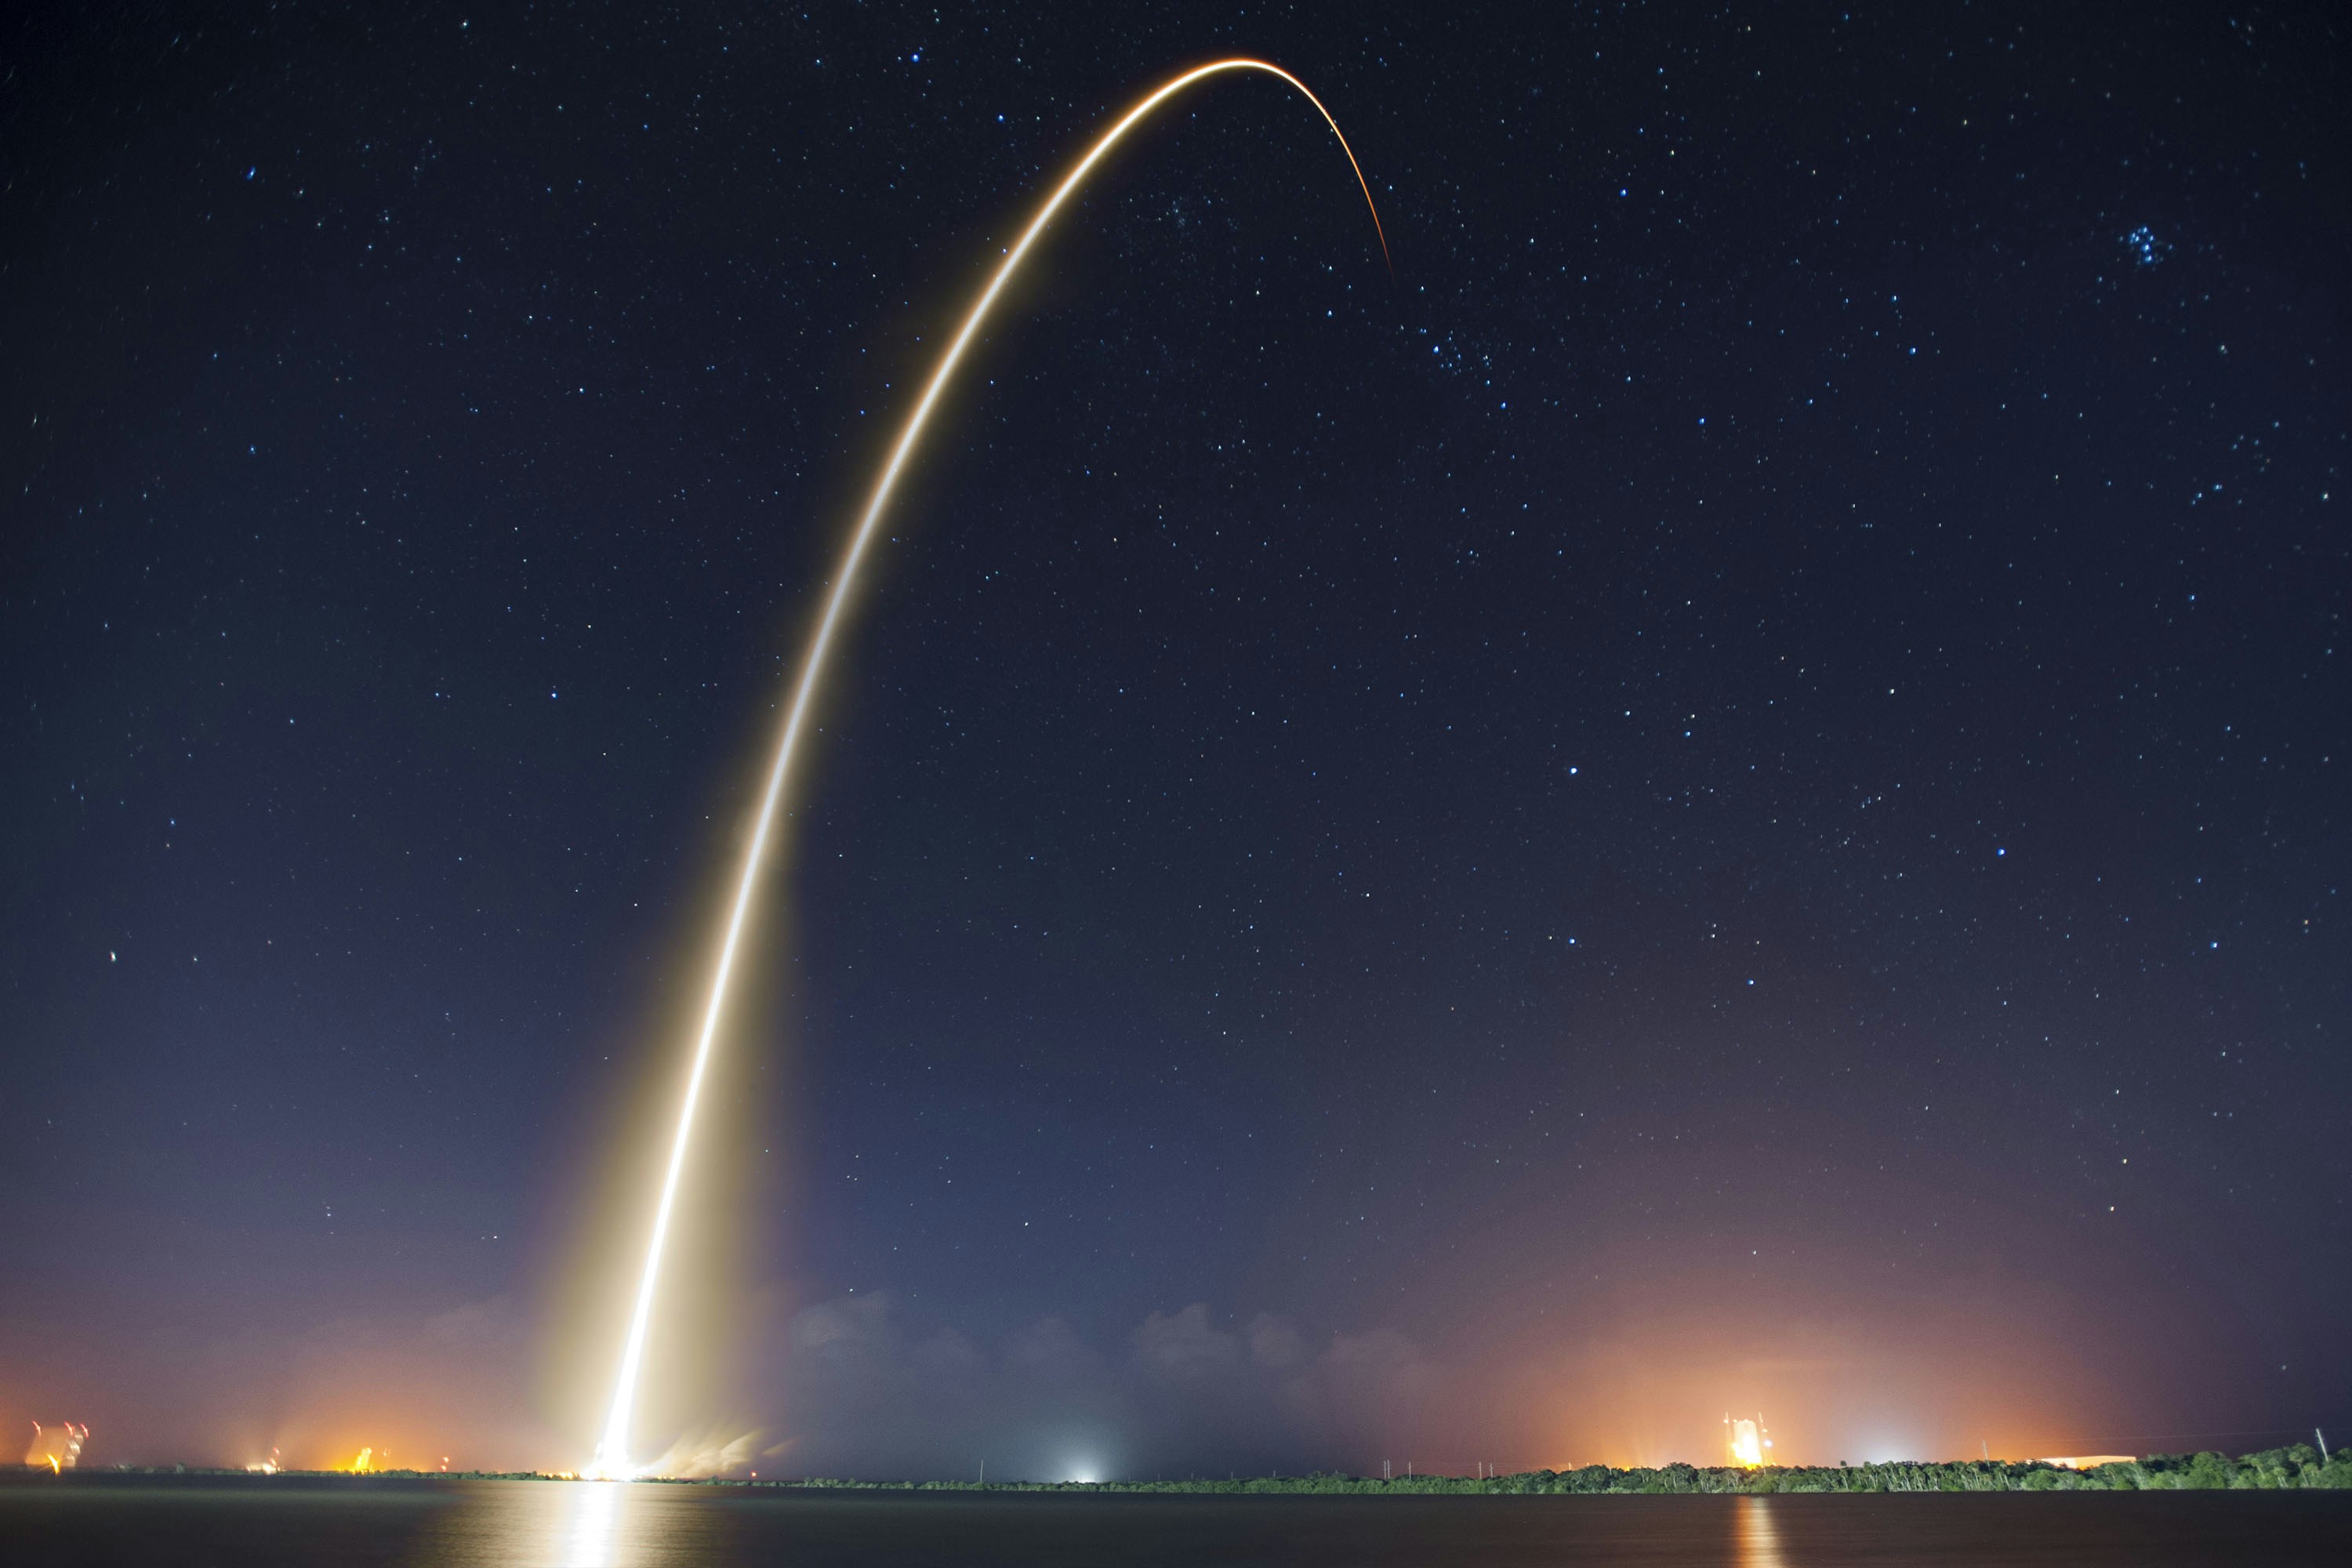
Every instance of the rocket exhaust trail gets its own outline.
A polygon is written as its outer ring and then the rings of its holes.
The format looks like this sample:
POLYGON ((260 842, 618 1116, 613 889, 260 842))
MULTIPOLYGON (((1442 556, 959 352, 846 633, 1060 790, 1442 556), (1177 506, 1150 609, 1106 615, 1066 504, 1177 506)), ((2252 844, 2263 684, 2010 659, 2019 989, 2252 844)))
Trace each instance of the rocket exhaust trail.
POLYGON ((1328 110, 1300 79, 1269 61, 1234 57, 1183 71, 1143 98, 1098 139, 1045 200, 969 310, 958 332, 942 354, 892 448, 842 556, 794 687, 749 847, 746 852, 695 1051, 604 1433, 588 1475, 624 1479, 637 1474, 627 1463, 626 1450, 647 1331, 667 1235, 708 1067, 761 863, 770 840, 801 735, 847 600, 887 503, 950 379, 1006 286, 1055 214, 1128 132, 1173 96, 1205 78, 1231 71, 1254 71, 1276 76, 1307 98, 1329 126, 1351 165, 1372 216, 1384 260, 1391 268, 1384 232, 1360 166, 1328 110))

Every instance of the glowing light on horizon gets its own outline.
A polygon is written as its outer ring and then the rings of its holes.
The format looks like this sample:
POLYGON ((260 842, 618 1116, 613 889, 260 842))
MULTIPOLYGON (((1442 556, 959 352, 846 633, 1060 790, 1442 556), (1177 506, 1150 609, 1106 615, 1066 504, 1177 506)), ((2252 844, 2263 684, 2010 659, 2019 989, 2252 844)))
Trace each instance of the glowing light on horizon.
POLYGON ((46 1462, 55 1475, 61 1475, 63 1469, 76 1467, 89 1435, 89 1426, 68 1421, 52 1429, 35 1420, 33 1442, 25 1458, 24 1464, 34 1468, 46 1462))
POLYGON ((1306 97, 1329 126, 1353 169, 1371 214, 1385 264, 1390 260, 1383 228, 1360 164, 1328 110, 1299 79, 1266 61, 1237 57, 1202 65, 1179 74, 1144 97, 1096 142, 1045 200, 970 309, 896 440, 840 560, 816 629, 809 641, 763 793, 752 838, 745 853, 695 1050, 602 1437, 588 1472, 591 1476, 629 1479, 641 1473, 626 1458, 648 1329, 665 1247, 709 1064, 757 881, 799 741, 841 618, 885 509, 949 381, 1003 290, 1051 220, 1088 175, 1130 130, 1171 97, 1207 77, 1232 71, 1260 72, 1276 77, 1306 97))
POLYGON ((1765 1452, 1771 1445, 1761 1417, 1734 1419, 1727 1414, 1724 1419, 1727 1431, 1727 1448, 1732 1464, 1752 1468, 1761 1467, 1765 1461, 1765 1452))
POLYGON ((374 1451, 371 1446, 361 1448, 351 1467, 352 1473, 358 1474, 369 1473, 373 1468, 373 1458, 374 1451))

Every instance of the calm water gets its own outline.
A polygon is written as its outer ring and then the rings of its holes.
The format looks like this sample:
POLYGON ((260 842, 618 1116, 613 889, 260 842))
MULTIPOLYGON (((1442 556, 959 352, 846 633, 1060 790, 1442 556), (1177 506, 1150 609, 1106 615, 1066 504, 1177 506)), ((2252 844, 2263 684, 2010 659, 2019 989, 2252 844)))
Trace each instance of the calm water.
POLYGON ((89 1479, 0 1488, 0 1560, 47 1564, 549 1565, 552 1568, 952 1563, 982 1565, 1224 1564, 1646 1565, 1650 1568, 1832 1568, 1873 1564, 2231 1565, 2352 1563, 2352 1493, 2266 1493, 1730 1498, 1168 1498, 775 1493, 727 1489, 514 1482, 345 1485, 167 1483, 89 1479))

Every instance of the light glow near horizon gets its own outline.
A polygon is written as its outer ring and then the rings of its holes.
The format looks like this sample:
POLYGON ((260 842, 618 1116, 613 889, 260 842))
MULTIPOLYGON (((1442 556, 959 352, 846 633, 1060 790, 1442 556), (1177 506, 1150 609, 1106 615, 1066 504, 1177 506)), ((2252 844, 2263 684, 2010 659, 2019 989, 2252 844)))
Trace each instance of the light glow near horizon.
POLYGON ((809 642, 762 796, 751 842, 746 850, 694 1053, 602 1436, 585 1475, 607 1479, 633 1479, 644 1472, 626 1459, 646 1347, 663 1258, 709 1063, 761 870, 800 740, 840 621, 883 513, 945 387, 1006 286, 1055 214, 1128 132, 1170 98, 1203 79, 1231 71, 1260 72, 1276 77, 1306 97, 1330 127, 1358 179, 1371 215, 1385 264, 1389 255, 1379 215, 1360 166, 1329 111, 1300 79, 1265 60, 1237 56, 1182 71, 1143 98, 1097 141, 1042 204, 971 308, 959 331, 940 357, 890 452, 839 563, 821 618, 809 642))

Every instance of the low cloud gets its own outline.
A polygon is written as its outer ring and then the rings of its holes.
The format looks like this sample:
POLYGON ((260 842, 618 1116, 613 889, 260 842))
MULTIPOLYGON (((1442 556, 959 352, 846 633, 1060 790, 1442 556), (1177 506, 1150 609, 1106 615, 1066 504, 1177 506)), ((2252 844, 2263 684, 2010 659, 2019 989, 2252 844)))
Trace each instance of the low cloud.
POLYGON ((1400 1441, 1439 1381, 1439 1371, 1408 1337, 1389 1328, 1329 1338, 1318 1348, 1293 1322, 1263 1311, 1238 1322, 1201 1301, 1146 1315, 1114 1350, 1091 1341, 1063 1317, 1040 1318, 990 1343, 920 1319, 889 1293, 866 1293, 809 1304, 770 1333, 783 1437, 760 1452, 782 1455, 791 1473, 918 1477, 974 1475, 984 1458, 992 1477, 1063 1479, 1076 1475, 1182 1475, 1211 1465, 1220 1471, 1359 1465, 1400 1441))
POLYGON ((646 1467, 654 1475, 677 1478, 698 1478, 742 1472, 756 1467, 761 1457, 787 1452, 789 1446, 765 1443, 761 1429, 740 1430, 721 1425, 698 1435, 681 1436, 664 1455, 646 1467))
POLYGON ((1241 1340, 1237 1334, 1213 1327, 1205 1304, 1194 1303, 1173 1314, 1151 1313, 1132 1335, 1138 1364, 1156 1378, 1173 1384, 1193 1385, 1227 1379, 1244 1365, 1241 1340))
POLYGON ((1245 1331, 1253 1363, 1262 1367, 1283 1368, 1297 1365, 1305 1359, 1304 1341, 1295 1327, 1286 1321, 1272 1314, 1261 1312, 1252 1320, 1245 1331))

